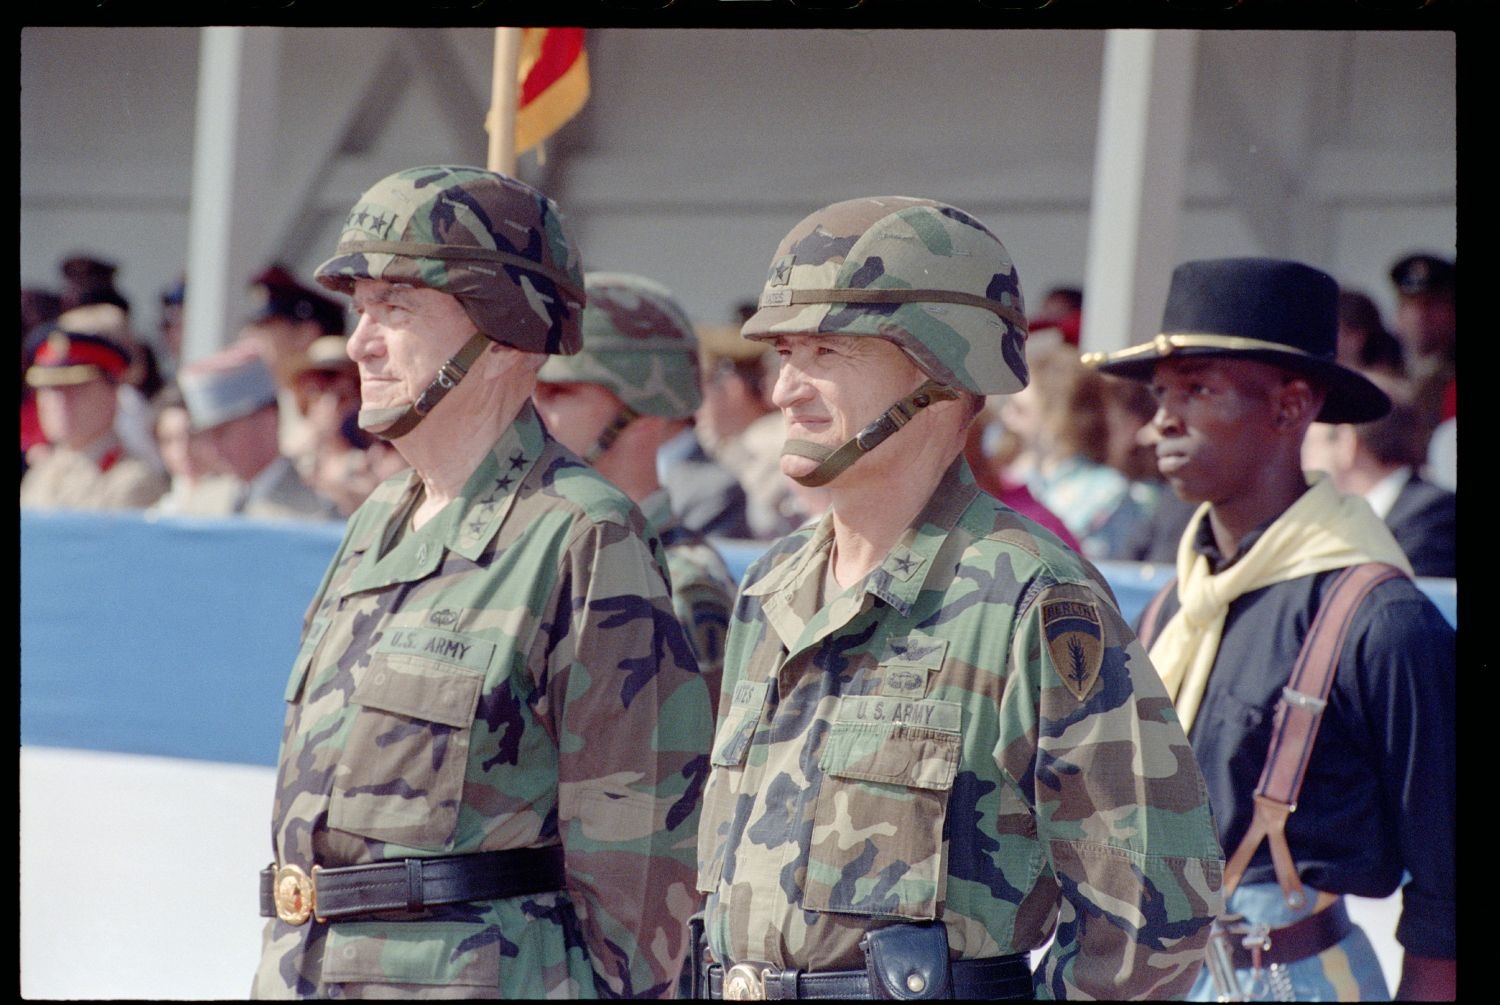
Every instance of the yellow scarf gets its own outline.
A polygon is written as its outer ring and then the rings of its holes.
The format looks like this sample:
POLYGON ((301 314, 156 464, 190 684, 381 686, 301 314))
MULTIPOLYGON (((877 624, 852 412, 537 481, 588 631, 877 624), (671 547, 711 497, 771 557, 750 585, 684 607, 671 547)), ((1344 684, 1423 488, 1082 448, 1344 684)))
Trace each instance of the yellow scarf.
POLYGON ((1201 521, 1206 519, 1210 504, 1204 503, 1190 521, 1179 544, 1177 559, 1177 593, 1182 607, 1161 631, 1148 654, 1175 705, 1185 733, 1190 730, 1214 663, 1228 607, 1239 596, 1279 582, 1371 561, 1390 563, 1411 574, 1410 564, 1388 529, 1361 496, 1340 496, 1325 475, 1310 475, 1310 488, 1274 522, 1232 566, 1217 574, 1211 574, 1208 559, 1193 548, 1201 521))

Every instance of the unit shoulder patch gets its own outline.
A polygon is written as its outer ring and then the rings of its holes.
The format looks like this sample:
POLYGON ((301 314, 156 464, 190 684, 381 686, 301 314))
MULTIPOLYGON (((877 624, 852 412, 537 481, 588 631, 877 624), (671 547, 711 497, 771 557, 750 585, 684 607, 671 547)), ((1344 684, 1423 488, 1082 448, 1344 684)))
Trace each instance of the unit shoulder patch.
POLYGON ((1056 670, 1064 685, 1081 701, 1085 700, 1097 681, 1102 665, 1104 649, 1102 625, 1097 608, 1093 603, 1076 600, 1051 600, 1042 602, 1041 612, 1044 636, 1056 670))

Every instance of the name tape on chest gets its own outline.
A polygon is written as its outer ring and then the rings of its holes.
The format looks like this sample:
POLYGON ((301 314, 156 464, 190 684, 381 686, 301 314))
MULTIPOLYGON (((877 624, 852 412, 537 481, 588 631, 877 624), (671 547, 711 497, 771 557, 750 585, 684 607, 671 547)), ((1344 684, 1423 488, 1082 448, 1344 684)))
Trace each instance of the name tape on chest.
POLYGON ((873 725, 896 724, 929 728, 945 732, 956 733, 961 732, 962 710, 959 703, 934 699, 908 700, 882 695, 847 696, 840 701, 837 714, 837 722, 873 725))
POLYGON ((496 649, 495 644, 474 637, 428 628, 399 628, 387 631, 373 649, 374 653, 409 655, 434 659, 481 672, 488 669, 496 649))
POLYGON ((738 709, 759 708, 763 706, 768 689, 769 681, 742 681, 736 683, 731 698, 731 707, 738 709))

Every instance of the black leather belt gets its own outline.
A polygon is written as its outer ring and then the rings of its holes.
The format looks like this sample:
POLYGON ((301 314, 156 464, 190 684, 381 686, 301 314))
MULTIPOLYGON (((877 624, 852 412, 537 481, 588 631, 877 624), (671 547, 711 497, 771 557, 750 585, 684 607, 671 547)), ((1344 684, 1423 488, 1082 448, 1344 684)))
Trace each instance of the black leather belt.
MULTIPOLYGON (((731 967, 731 1000, 778 999, 872 999, 870 979, 865 970, 808 972, 748 964, 731 967)), ((1027 955, 1018 954, 975 960, 961 960, 950 963, 951 996, 956 999, 1031 999, 1033 995, 1032 976, 1027 955)), ((725 968, 716 962, 706 966, 709 998, 724 999, 725 968)), ((912 988, 912 998, 920 997, 919 989, 912 988)))
POLYGON ((1257 963, 1262 967, 1277 964, 1285 965, 1314 956, 1336 945, 1351 933, 1353 926, 1344 902, 1341 898, 1328 907, 1289 925, 1268 930, 1261 946, 1257 962, 1255 950, 1237 942, 1233 948, 1233 962, 1236 969, 1253 969, 1257 963))
POLYGON ((260 873, 260 914, 300 926, 313 916, 320 921, 340 920, 385 911, 419 911, 430 906, 513 897, 560 890, 565 886, 564 853, 560 845, 435 858, 413 858, 356 866, 325 868, 314 866, 310 875, 295 865, 269 866, 260 873))

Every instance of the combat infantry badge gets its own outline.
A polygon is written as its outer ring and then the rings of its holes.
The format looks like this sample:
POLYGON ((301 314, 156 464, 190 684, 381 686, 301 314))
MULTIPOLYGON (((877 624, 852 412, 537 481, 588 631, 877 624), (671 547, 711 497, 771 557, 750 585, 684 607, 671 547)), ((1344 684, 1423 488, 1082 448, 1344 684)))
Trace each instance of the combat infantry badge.
POLYGON ((1058 673, 1065 686, 1081 701, 1087 697, 1099 676, 1103 657, 1102 627, 1097 610, 1092 603, 1073 600, 1045 601, 1042 606, 1042 622, 1047 645, 1058 673))

